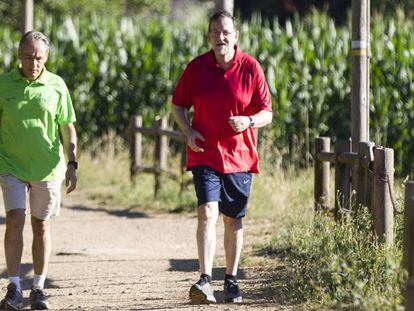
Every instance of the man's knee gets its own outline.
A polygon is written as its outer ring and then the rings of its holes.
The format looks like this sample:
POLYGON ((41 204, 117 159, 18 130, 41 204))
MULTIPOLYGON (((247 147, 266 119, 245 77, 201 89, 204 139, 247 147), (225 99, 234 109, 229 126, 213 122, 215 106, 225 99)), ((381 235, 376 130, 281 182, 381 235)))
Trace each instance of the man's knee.
POLYGON ((198 216, 199 221, 216 220, 218 217, 219 211, 218 206, 218 202, 209 202, 200 206, 199 205, 198 216))
POLYGON ((51 220, 41 220, 34 217, 31 218, 33 234, 38 236, 42 236, 50 233, 50 228, 51 220))
POLYGON ((224 223, 226 230, 236 231, 242 229, 243 225, 242 222, 242 218, 234 218, 226 216, 224 216, 224 223))
POLYGON ((7 212, 6 217, 6 226, 8 230, 19 231, 23 231, 23 229, 25 221, 25 210, 21 209, 15 209, 7 212))

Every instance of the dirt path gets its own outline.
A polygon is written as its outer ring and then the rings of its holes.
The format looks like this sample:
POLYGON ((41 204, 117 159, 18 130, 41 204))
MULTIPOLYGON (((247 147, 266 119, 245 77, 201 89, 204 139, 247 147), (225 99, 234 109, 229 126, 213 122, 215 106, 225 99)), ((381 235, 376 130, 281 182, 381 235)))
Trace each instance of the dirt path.
MULTIPOLYGON (((275 285, 275 274, 280 273, 271 271, 265 267, 247 268, 240 271, 240 282, 244 295, 244 303, 236 307, 228 304, 219 303, 213 306, 196 306, 188 304, 188 289, 198 277, 195 240, 194 236, 196 223, 194 216, 166 214, 148 214, 135 211, 128 212, 114 208, 106 209, 95 202, 87 200, 78 193, 64 198, 61 214, 53 223, 53 249, 46 288, 50 303, 54 310, 173 310, 177 309, 196 310, 208 309, 219 310, 298 310, 298 307, 283 305, 282 298, 283 286, 275 285)), ((25 246, 21 275, 23 279, 24 297, 28 296, 33 273, 30 253, 31 235, 28 217, 25 232, 25 246)), ((218 302, 222 300, 223 255, 222 246, 222 225, 218 229, 219 236, 217 254, 219 267, 214 270, 214 285, 218 302)), ((7 283, 3 246, 0 250, 1 287, 3 292, 7 283)), ((0 207, 0 237, 4 236, 4 208, 0 207)), ((252 244, 254 236, 245 242, 252 244)), ((256 225, 250 221, 247 227, 256 225)))

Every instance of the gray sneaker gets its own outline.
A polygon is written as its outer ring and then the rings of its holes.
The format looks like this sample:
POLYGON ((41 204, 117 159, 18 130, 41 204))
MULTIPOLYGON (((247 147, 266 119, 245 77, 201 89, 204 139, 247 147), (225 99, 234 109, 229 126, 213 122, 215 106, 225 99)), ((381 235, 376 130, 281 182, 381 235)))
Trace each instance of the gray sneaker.
POLYGON ((204 282, 201 278, 198 282, 193 285, 190 289, 189 295, 191 303, 196 304, 207 304, 216 303, 216 300, 214 296, 214 292, 212 287, 210 283, 208 282, 204 282))
POLYGON ((242 298, 238 284, 236 280, 226 279, 225 278, 224 287, 224 298, 225 302, 237 303, 241 303, 242 302, 242 298))
POLYGON ((47 301, 46 295, 42 289, 38 288, 32 288, 30 294, 30 298, 29 296, 31 308, 33 310, 44 310, 49 309, 47 301))
POLYGON ((17 291, 17 287, 14 283, 10 283, 7 287, 7 292, 4 299, 1 300, 0 304, 0 308, 3 310, 20 310, 23 306, 23 297, 21 292, 17 291))

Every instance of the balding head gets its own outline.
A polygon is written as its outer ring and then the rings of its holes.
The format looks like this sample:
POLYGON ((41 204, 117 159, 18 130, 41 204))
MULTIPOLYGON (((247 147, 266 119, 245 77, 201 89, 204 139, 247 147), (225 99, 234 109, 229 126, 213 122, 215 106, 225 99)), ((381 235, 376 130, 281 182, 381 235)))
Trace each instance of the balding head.
POLYGON ((19 46, 19 58, 21 62, 21 66, 20 71, 24 77, 31 81, 35 80, 39 77, 43 70, 48 57, 49 42, 46 36, 39 32, 31 31, 24 35, 20 41, 19 46))
POLYGON ((24 46, 28 44, 28 43, 32 43, 35 41, 40 40, 45 44, 47 52, 49 49, 49 41, 47 37, 42 33, 37 31, 30 31, 25 34, 24 34, 19 43, 19 54, 20 54, 24 46))

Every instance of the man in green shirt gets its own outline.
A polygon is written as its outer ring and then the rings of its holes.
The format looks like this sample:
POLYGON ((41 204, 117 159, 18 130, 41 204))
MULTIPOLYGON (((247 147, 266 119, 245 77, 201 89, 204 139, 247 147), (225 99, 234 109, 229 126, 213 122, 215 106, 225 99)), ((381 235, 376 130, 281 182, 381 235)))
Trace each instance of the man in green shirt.
POLYGON ((48 309, 44 286, 51 249, 51 217, 58 215, 60 206, 60 187, 64 178, 68 194, 76 188, 77 179, 76 168, 77 170, 76 154, 77 138, 74 123, 76 119, 69 92, 63 80, 58 76, 46 70, 45 65, 48 57, 49 41, 41 32, 30 31, 24 35, 19 44, 19 58, 21 62, 20 67, 0 76, 0 180, 6 213, 5 253, 9 282, 5 298, 1 301, 0 309, 18 310, 22 307, 23 299, 19 274, 23 245, 23 229, 25 221, 26 199, 30 205, 33 240, 32 250, 34 273, 34 279, 30 294, 31 309, 48 309), (66 165, 65 154, 68 161, 66 165))

